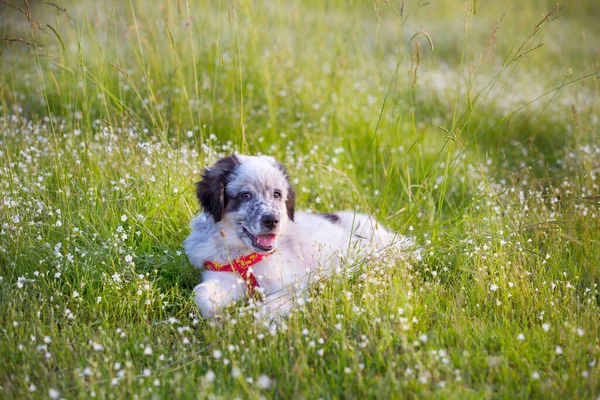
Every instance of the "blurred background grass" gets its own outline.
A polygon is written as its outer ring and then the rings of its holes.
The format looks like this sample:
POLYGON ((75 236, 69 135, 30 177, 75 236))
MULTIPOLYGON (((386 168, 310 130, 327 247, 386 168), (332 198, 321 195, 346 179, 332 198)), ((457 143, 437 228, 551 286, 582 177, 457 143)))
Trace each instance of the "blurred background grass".
MULTIPOLYGON (((449 82, 435 82, 435 72, 455 72, 458 84, 475 94, 516 50, 539 21, 556 5, 550 1, 474 3, 444 1, 434 2, 276 2, 76 2, 57 5, 41 2, 29 2, 30 17, 40 21, 35 33, 23 14, 7 5, 2 6, 3 38, 26 38, 42 47, 36 51, 23 43, 7 42, 2 50, 2 93, 8 107, 13 100, 33 112, 46 112, 46 107, 56 116, 75 109, 81 112, 81 123, 89 127, 94 119, 111 119, 118 115, 136 116, 146 126, 168 135, 196 127, 204 137, 212 133, 239 139, 244 118, 248 143, 265 134, 274 140, 282 129, 303 137, 310 130, 323 134, 340 133, 365 121, 370 129, 388 88, 398 101, 389 108, 410 114, 408 94, 414 86, 417 122, 425 122, 434 115, 446 122, 453 100, 465 106, 466 98, 432 98, 426 87, 419 89, 419 73, 434 80, 428 86, 445 85, 454 88, 449 82), (421 44, 417 81, 412 83, 417 41, 421 44), (419 31, 427 32, 436 46, 432 52, 422 36, 413 37, 419 31), (26 105, 19 86, 32 85, 26 105), (398 79, 389 87, 397 61, 401 63, 398 79), (309 122, 320 125, 318 129, 305 129, 309 122), (318 124, 324 115, 328 123, 318 124), (505 13, 507 17, 494 28, 505 13)), ((513 97, 515 90, 534 97, 537 90, 558 87, 569 67, 579 76, 598 69, 598 27, 593 22, 599 13, 593 1, 582 1, 560 6, 521 51, 544 45, 513 67, 502 97, 513 97)), ((485 107, 502 107, 500 99, 491 99, 485 107)))

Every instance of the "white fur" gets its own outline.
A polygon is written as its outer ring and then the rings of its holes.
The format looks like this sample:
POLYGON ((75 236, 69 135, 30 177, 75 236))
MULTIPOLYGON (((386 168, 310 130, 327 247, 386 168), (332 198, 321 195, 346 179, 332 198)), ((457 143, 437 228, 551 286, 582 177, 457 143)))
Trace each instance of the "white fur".
MULTIPOLYGON (((251 268, 264 296, 264 305, 271 316, 286 315, 294 305, 295 294, 301 291, 311 282, 331 274, 342 263, 391 249, 403 251, 412 246, 412 240, 389 232, 370 216, 346 211, 334 213, 339 217, 339 221, 331 222, 322 215, 300 212, 295 213, 294 221, 290 221, 284 211, 277 232, 277 246, 271 255, 251 268)), ((184 244, 185 251, 191 263, 201 268, 206 260, 228 265, 232 259, 256 252, 237 236, 233 221, 226 214, 217 224, 209 213, 203 212, 191 222, 192 231, 184 244)), ((203 317, 215 316, 225 307, 246 297, 247 291, 246 284, 237 273, 221 272, 205 270, 203 274, 203 282, 194 288, 194 297, 203 317)), ((274 160, 266 157, 237 156, 243 162, 239 168, 243 172, 236 175, 230 186, 242 185, 238 183, 251 177, 263 180, 281 180, 280 171, 270 166, 274 160)))

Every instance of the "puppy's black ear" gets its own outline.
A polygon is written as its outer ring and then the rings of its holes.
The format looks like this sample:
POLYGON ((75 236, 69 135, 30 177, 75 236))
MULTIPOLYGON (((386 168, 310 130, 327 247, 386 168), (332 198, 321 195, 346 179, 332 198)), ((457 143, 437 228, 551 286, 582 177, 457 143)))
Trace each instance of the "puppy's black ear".
POLYGON ((286 207, 288 216, 291 221, 294 221, 295 207, 296 197, 296 193, 294 188, 290 181, 290 177, 288 172, 284 166, 281 163, 277 162, 276 163, 277 168, 283 173, 288 185, 287 190, 286 207))
POLYGON ((204 171, 201 181, 196 184, 196 195, 203 209, 212 215, 215 222, 219 222, 222 219, 226 204, 225 188, 231 175, 240 164, 239 159, 234 155, 221 159, 213 166, 204 171))
POLYGON ((288 180, 288 192, 286 200, 286 204, 287 212, 288 216, 291 221, 294 221, 295 207, 296 197, 296 193, 294 188, 288 180))

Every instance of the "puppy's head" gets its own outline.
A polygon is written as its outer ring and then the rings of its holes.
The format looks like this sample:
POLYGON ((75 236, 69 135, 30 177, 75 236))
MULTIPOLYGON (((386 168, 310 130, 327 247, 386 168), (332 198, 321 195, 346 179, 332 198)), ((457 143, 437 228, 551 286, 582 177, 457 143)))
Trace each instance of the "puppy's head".
POLYGON ((197 183, 197 196, 204 210, 211 214, 216 223, 220 223, 228 240, 233 236, 255 252, 268 253, 276 248, 279 236, 285 232, 287 222, 294 219, 295 201, 295 191, 289 180, 289 176, 285 168, 272 157, 264 156, 253 157, 236 154, 220 160, 213 166, 205 170, 201 181, 197 183))

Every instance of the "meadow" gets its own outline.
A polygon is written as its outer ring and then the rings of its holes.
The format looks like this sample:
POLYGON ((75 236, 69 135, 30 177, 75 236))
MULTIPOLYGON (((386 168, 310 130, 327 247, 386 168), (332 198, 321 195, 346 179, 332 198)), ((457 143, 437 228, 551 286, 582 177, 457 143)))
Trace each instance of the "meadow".
POLYGON ((595 1, 500 1, 298 0, 42 1, 0 0, 0 398, 316 398, 544 398, 600 399, 600 143, 599 138, 600 92, 600 11, 595 1), (201 319, 191 295, 201 273, 189 264, 181 246, 199 209, 193 188, 204 167, 233 152, 274 155, 288 167, 297 191, 297 208, 323 212, 345 209, 372 213, 391 229, 415 239, 422 256, 387 264, 361 261, 310 289, 306 302, 281 323, 267 320, 252 303, 233 306, 221 321, 201 319))

